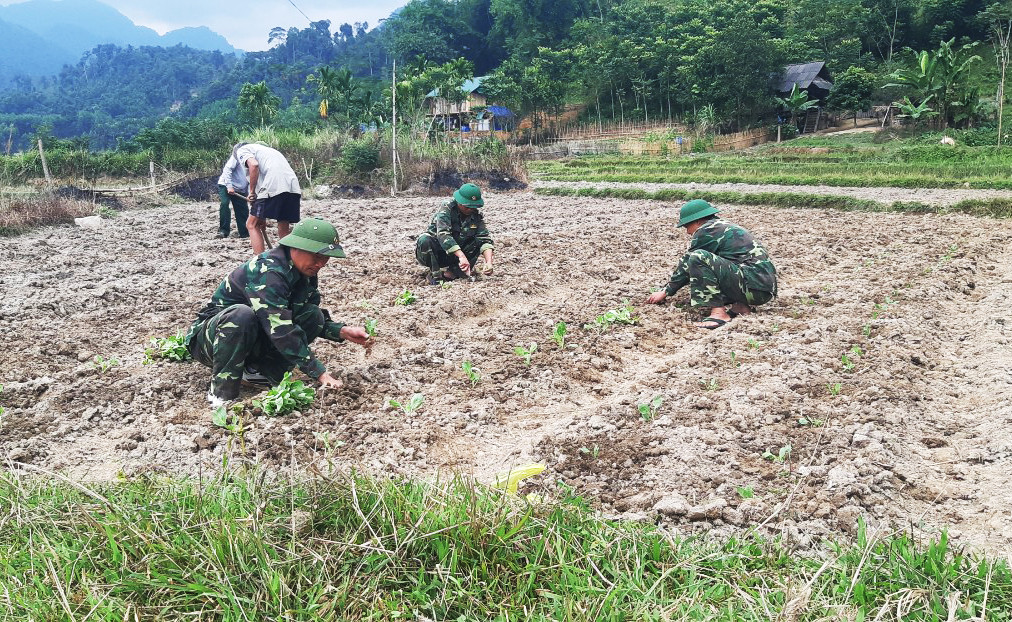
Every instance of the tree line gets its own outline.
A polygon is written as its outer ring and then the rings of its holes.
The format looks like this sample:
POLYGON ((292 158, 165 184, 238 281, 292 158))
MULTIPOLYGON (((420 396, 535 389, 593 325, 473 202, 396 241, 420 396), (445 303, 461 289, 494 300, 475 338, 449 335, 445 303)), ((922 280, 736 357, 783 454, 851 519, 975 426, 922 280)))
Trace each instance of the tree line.
POLYGON ((728 130, 749 128, 804 107, 803 93, 778 98, 772 86, 787 63, 824 61, 838 82, 829 106, 853 112, 874 100, 898 103, 903 114, 918 122, 966 126, 1000 120, 1012 0, 412 0, 379 25, 313 22, 304 28, 274 28, 264 35, 271 47, 239 58, 178 47, 165 49, 99 46, 54 77, 39 79, 18 78, 15 87, 0 96, 0 126, 15 145, 28 143, 35 134, 76 140, 93 148, 142 148, 154 136, 172 136, 174 124, 196 122, 232 127, 269 125, 308 132, 327 124, 356 129, 390 123, 395 89, 401 119, 422 125, 424 95, 435 88, 450 99, 463 97, 458 88, 468 77, 487 76, 482 88, 493 100, 536 122, 569 103, 582 105, 587 120, 686 120, 728 130), (397 80, 390 79, 396 61, 397 80))

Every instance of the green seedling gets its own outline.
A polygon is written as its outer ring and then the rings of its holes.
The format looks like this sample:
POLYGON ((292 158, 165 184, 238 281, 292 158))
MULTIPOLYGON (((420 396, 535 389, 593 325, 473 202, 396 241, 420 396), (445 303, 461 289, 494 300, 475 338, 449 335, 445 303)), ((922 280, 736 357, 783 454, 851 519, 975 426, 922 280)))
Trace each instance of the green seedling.
POLYGON ((830 395, 835 396, 840 395, 842 388, 842 384, 838 382, 834 383, 827 383, 827 389, 830 395))
POLYGON ((660 395, 656 395, 650 402, 638 404, 637 407, 639 414, 644 421, 650 421, 654 419, 660 407, 663 403, 664 397, 660 395))
POLYGON ((334 449, 336 449, 344 445, 344 441, 338 440, 332 441, 330 437, 330 431, 321 432, 315 431, 313 433, 314 438, 324 446, 324 452, 329 453, 334 449))
POLYGON ((625 300, 622 307, 608 311, 596 317, 592 324, 585 324, 583 328, 588 330, 594 328, 601 332, 616 324, 633 325, 637 323, 638 319, 632 315, 634 309, 628 300, 625 300))
POLYGON ((366 320, 364 325, 367 334, 370 338, 375 337, 378 333, 377 327, 378 323, 378 319, 370 318, 366 320))
POLYGON ((241 403, 237 403, 230 407, 220 406, 213 411, 212 416, 212 423, 234 434, 241 434, 243 430, 243 422, 240 414, 243 407, 241 403))
POLYGON ((565 340, 568 330, 567 325, 564 321, 560 321, 555 324, 551 337, 556 343, 560 349, 565 348, 565 340))
POLYGON ((592 448, 582 447, 578 450, 585 455, 590 455, 594 459, 598 459, 600 450, 599 445, 595 444, 592 448))
POLYGON ((737 487, 737 492, 742 499, 750 499, 754 498, 754 490, 752 486, 746 486, 742 487, 737 487))
POLYGON ((143 364, 151 364, 157 359, 179 362, 185 361, 190 359, 191 355, 184 342, 185 338, 182 333, 178 333, 174 336, 166 337, 155 337, 150 340, 149 345, 144 352, 145 356, 143 364))
POLYGON ((355 303, 358 307, 362 308, 368 311, 376 311, 376 306, 368 300, 361 300, 355 303))
POLYGON ((285 415, 313 402, 315 398, 315 390, 307 386, 301 381, 292 381, 290 372, 286 372, 281 382, 275 387, 269 390, 264 398, 259 400, 253 400, 253 406, 259 408, 268 416, 274 416, 285 415))
POLYGON ((708 380, 701 380, 699 381, 704 390, 710 391, 714 391, 719 389, 719 381, 715 378, 711 378, 708 380))
POLYGON ((770 329, 771 333, 776 333, 780 331, 780 325, 777 323, 773 323, 775 324, 772 324, 770 329))
POLYGON ((771 453, 768 449, 762 454, 762 458, 781 464, 790 460, 792 450, 792 446, 788 443, 780 448, 777 454, 771 453))
POLYGON ((461 367, 470 382, 472 387, 475 387, 481 380, 481 373, 480 369, 476 367, 469 361, 466 360, 462 362, 461 367))
POLYGON ((857 358, 863 356, 864 352, 862 351, 861 347, 857 345, 853 345, 850 349, 850 352, 854 354, 857 358))
POLYGON ((99 370, 103 374, 112 368, 120 365, 120 361, 115 358, 104 358, 100 355, 96 355, 92 363, 92 367, 99 370))
POLYGON ((733 367, 740 367, 741 365, 740 361, 738 359, 736 352, 732 351, 731 351, 730 355, 731 361, 731 363, 733 367))
POLYGON ((532 342, 528 348, 518 346, 514 348, 514 354, 523 358, 526 366, 530 366, 531 362, 531 358, 538 349, 537 343, 532 342))
POLYGON ((866 323, 862 328, 862 335, 867 338, 870 337, 871 330, 871 326, 870 323, 866 323))
POLYGON ((803 417, 798 418, 798 424, 802 426, 821 427, 824 425, 824 420, 816 418, 803 417))
POLYGON ((807 297, 802 297, 801 300, 802 304, 810 306, 815 305, 815 301, 811 298, 807 297))
POLYGON ((417 393, 412 395, 405 403, 388 397, 387 404, 392 407, 398 409, 405 415, 410 415, 417 411, 424 403, 424 395, 417 393))
POLYGON ((762 343, 753 338, 749 338, 747 341, 748 348, 753 350, 757 350, 761 347, 762 343))
POLYGON ((441 289, 446 290, 450 289, 454 286, 453 285, 450 281, 445 281, 441 283, 441 289))
POLYGON ((415 294, 409 290, 405 290, 399 294, 395 300, 395 304, 405 306, 412 304, 416 302, 417 298, 415 294))
POLYGON ((850 371, 854 369, 856 365, 847 355, 845 352, 841 357, 841 363, 844 371, 850 371))

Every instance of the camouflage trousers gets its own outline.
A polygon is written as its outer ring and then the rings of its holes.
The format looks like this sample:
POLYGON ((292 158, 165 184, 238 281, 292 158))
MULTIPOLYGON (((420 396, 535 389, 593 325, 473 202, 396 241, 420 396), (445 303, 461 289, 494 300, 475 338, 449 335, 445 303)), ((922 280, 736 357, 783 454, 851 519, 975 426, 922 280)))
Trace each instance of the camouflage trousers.
MULTIPOLYGON (((274 384, 279 383, 286 372, 291 371, 293 365, 274 347, 251 307, 239 304, 226 308, 210 318, 198 321, 199 325, 189 344, 189 349, 194 359, 212 369, 211 392, 225 401, 238 398, 244 367, 249 366, 265 376, 274 384)), ((308 344, 320 336, 323 330, 325 319, 321 310, 316 305, 305 305, 293 315, 293 321, 305 334, 308 344)))
POLYGON ((749 268, 704 250, 695 250, 682 257, 679 267, 689 275, 690 298, 692 307, 717 307, 737 303, 743 303, 751 306, 764 304, 773 298, 773 293, 752 289, 747 285, 746 272, 749 268))
MULTIPOLYGON (((445 269, 455 270, 459 264, 455 256, 446 253, 434 235, 427 232, 420 235, 416 241, 416 260, 422 265, 428 268, 431 276, 440 277, 445 269)), ((466 256, 473 267, 477 259, 477 255, 473 256, 466 256)))

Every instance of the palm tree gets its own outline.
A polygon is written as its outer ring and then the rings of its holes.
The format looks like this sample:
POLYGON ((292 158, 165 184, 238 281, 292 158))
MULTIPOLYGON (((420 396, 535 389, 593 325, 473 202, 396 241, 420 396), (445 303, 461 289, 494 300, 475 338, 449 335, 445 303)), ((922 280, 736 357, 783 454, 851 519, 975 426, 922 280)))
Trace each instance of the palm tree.
POLYGON ((261 127, 265 126, 277 113, 280 105, 280 99, 271 92, 265 81, 254 84, 247 82, 242 86, 238 100, 238 107, 241 115, 253 119, 259 118, 261 127))

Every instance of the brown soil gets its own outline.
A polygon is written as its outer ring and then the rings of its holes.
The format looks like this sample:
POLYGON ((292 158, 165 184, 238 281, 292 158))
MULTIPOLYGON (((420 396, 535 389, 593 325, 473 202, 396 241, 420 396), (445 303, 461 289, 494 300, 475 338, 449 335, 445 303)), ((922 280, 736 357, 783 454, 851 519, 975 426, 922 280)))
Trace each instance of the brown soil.
MULTIPOLYGON (((1008 301, 1012 290, 1012 224, 965 217, 727 207, 724 215, 750 229, 769 247, 781 274, 780 299, 714 332, 693 329, 684 292, 664 307, 641 304, 650 288, 664 283, 686 240, 673 226, 675 206, 653 202, 553 198, 514 194, 488 197, 488 218, 499 245, 496 276, 443 289, 423 286, 409 236, 419 232, 437 203, 433 198, 309 201, 303 212, 338 222, 350 258, 328 264, 321 277, 324 301, 336 317, 351 322, 378 317, 380 340, 370 355, 356 346, 322 342, 313 349, 344 378, 346 389, 323 396, 303 412, 279 418, 249 417, 245 439, 245 459, 276 465, 355 467, 386 475, 430 476, 458 469, 488 481, 511 466, 541 460, 549 469, 537 480, 547 488, 561 481, 612 514, 664 521, 685 532, 714 527, 719 532, 762 523, 803 545, 820 536, 852 532, 859 514, 876 526, 912 526, 930 532, 949 525, 957 541, 1001 552, 1012 550, 1010 405, 1008 301), (599 333, 581 326, 629 298, 640 323, 599 333), (415 393, 425 394, 425 406, 409 416, 384 405, 415 393), (553 324, 561 319, 570 325, 569 347, 562 351, 548 338, 553 324), (465 359, 482 369, 483 381, 472 389, 459 368, 465 359), (636 405, 665 396, 655 420, 643 421, 636 405), (529 368, 512 352, 515 345, 540 344, 529 368), (414 306, 394 306, 393 299, 406 287, 419 294, 414 306), (781 464, 762 457, 790 444, 790 458, 781 464)), ((210 372, 193 362, 142 364, 145 340, 183 330, 223 276, 249 254, 245 240, 213 240, 217 210, 204 203, 126 212, 97 231, 58 227, 0 241, 0 380, 1 384, 0 457, 92 479, 151 471, 194 474, 219 468, 231 437, 213 425, 204 397, 210 372), (121 362, 102 374, 89 363, 98 355, 121 362)), ((235 441, 232 459, 243 459, 235 441)))

